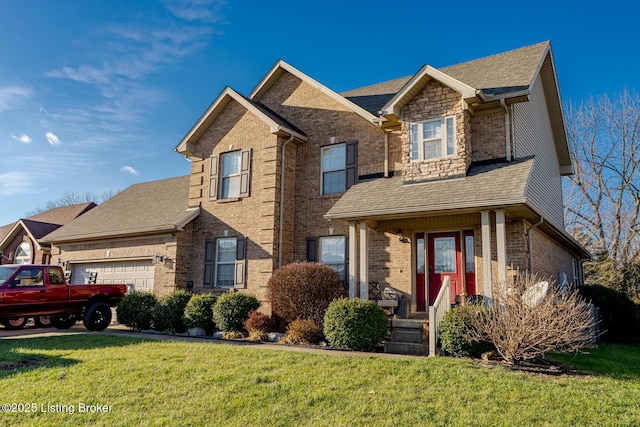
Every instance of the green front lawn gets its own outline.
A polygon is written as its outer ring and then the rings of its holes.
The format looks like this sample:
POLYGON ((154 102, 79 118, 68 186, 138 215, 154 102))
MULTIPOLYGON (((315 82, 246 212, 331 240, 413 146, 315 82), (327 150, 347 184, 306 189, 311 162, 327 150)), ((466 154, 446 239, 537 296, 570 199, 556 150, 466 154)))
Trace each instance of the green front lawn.
POLYGON ((476 366, 469 361, 446 358, 391 359, 309 354, 262 349, 258 346, 246 347, 165 341, 145 341, 99 334, 0 341, 0 403, 36 404, 36 413, 1 413, 0 425, 60 426, 173 425, 229 425, 266 426, 273 425, 454 426, 593 425, 640 426, 640 345, 615 346, 604 345, 589 356, 581 356, 570 360, 576 368, 592 371, 593 375, 549 377, 476 366), (81 404, 111 406, 108 413, 78 413, 81 404), (76 410, 72 415, 65 407, 76 410))

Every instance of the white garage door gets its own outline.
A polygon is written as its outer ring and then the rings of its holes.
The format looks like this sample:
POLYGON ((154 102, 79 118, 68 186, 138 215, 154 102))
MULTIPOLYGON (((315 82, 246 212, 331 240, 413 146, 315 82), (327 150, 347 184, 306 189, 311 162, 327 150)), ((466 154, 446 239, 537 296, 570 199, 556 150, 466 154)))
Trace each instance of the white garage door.
POLYGON ((76 284, 86 284, 90 272, 97 272, 97 283, 104 284, 132 284, 134 289, 138 291, 153 291, 154 285, 154 266, 151 261, 132 261, 128 262, 112 262, 98 263, 76 264, 72 265, 72 274, 71 283, 76 284))

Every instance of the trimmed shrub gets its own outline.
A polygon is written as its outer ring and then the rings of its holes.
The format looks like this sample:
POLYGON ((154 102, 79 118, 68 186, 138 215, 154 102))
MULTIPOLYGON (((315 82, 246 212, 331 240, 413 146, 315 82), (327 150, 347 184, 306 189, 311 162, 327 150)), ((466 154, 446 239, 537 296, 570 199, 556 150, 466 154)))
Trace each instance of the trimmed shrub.
POLYGON ((313 344, 317 344, 324 340, 323 328, 311 319, 299 319, 290 323, 287 329, 285 339, 287 343, 308 345, 313 344))
POLYGON ((372 302, 355 299, 340 298, 331 302, 326 312, 324 320, 324 332, 327 339, 332 346, 341 347, 353 350, 370 351, 383 341, 387 334, 388 324, 387 316, 384 310, 372 302))
POLYGON ((492 350, 493 346, 489 342, 483 341, 472 341, 468 339, 469 333, 473 325, 474 318, 479 315, 480 310, 487 310, 483 306, 477 305, 462 306, 454 307, 444 315, 443 319, 439 326, 440 330, 439 338, 442 350, 448 354, 457 357, 478 357, 483 353, 492 350))
POLYGON ((640 337, 640 321, 637 309, 635 305, 631 299, 623 293, 600 285, 585 285, 578 288, 578 292, 582 295, 585 300, 600 308, 601 325, 601 329, 604 333, 602 339, 608 341, 628 341, 640 337))
POLYGON ((186 326, 183 320, 184 311, 186 306, 192 297, 192 294, 180 289, 160 298, 155 306, 153 314, 153 323, 154 329, 161 331, 167 331, 173 333, 182 333, 186 331, 186 326))
POLYGON ((322 325, 325 312, 331 301, 344 295, 344 284, 334 269, 326 265, 317 263, 293 263, 282 267, 274 272, 267 285, 268 297, 271 301, 273 314, 280 317, 287 323, 297 319, 313 319, 318 325, 322 325))
POLYGON ((150 292, 133 291, 126 294, 119 303, 116 310, 118 323, 122 324, 133 330, 137 331, 150 329, 153 321, 153 313, 157 300, 156 296, 150 292))
POLYGON ((217 301, 212 310, 213 314, 213 319, 216 324, 222 331, 229 332, 241 332, 243 329, 243 323, 248 317, 251 311, 256 310, 260 307, 260 303, 255 296, 240 292, 228 292, 218 297, 217 301))
POLYGON ((257 339, 264 340, 269 332, 274 332, 275 322, 271 317, 256 310, 250 312, 248 318, 243 323, 244 329, 248 332, 250 337, 257 339))
POLYGON ((213 320, 213 313, 212 309, 217 300, 217 296, 214 294, 209 293, 194 295, 187 304, 185 308, 183 317, 185 325, 189 328, 202 328, 208 334, 216 330, 216 326, 213 320))

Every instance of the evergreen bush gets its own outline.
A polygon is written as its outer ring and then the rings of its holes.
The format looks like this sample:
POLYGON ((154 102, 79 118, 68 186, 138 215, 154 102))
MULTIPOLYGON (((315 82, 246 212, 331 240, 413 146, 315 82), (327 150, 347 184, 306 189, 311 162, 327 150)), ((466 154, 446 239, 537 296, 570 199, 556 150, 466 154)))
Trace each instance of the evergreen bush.
POLYGON ((189 328, 201 328, 205 330, 207 334, 211 333, 216 330, 216 326, 213 320, 213 312, 212 310, 217 300, 217 296, 211 293, 194 295, 187 304, 184 311, 184 323, 189 328))
POLYGON ((217 301, 212 310, 213 314, 213 320, 219 329, 226 332, 241 332, 243 329, 243 323, 248 317, 251 311, 256 310, 260 307, 260 303, 256 297, 247 293, 237 292, 228 292, 218 297, 217 301))
POLYGON ((137 331, 150 329, 153 321, 153 313, 157 300, 156 296, 150 292, 133 291, 126 294, 122 300, 118 303, 116 311, 118 323, 122 324, 133 330, 137 331))
POLYGON ((331 302, 326 312, 324 320, 324 332, 327 339, 332 346, 341 347, 353 350, 371 351, 383 341, 387 334, 388 326, 387 316, 384 310, 372 302, 355 299, 340 298, 331 302))

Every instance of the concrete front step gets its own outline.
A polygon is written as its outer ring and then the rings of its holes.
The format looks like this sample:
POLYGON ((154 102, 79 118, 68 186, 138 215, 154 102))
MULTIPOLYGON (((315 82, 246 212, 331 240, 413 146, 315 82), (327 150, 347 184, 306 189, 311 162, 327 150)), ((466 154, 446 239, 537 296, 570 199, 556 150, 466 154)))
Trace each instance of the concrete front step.
POLYGON ((421 329, 426 320, 422 319, 401 319, 395 318, 390 320, 390 327, 393 329, 399 328, 408 329, 421 329))
POLYGON ((423 337, 422 328, 419 329, 393 329, 391 334, 390 341, 393 342, 401 342, 416 343, 423 344, 423 337))
POLYGON ((400 342, 386 342, 384 346, 384 351, 385 353, 410 355, 425 356, 429 355, 429 349, 428 345, 414 343, 400 342))

